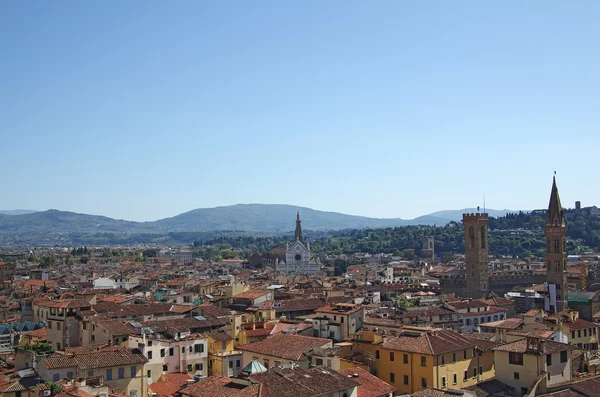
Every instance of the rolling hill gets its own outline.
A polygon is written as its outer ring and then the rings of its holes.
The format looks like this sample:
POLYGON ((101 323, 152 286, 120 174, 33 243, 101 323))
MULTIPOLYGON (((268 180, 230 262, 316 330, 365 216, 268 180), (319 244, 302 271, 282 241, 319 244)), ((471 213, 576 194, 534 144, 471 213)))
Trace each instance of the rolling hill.
POLYGON ((269 204, 239 204, 237 205, 197 209, 168 218, 150 222, 135 222, 115 219, 103 216, 74 213, 65 211, 53 210, 14 215, 0 214, 0 245, 56 245, 78 243, 98 244, 119 241, 129 244, 152 241, 170 234, 182 234, 231 231, 240 231, 254 233, 279 233, 288 232, 294 229, 296 212, 300 210, 303 227, 308 230, 335 230, 392 227, 412 225, 443 225, 455 219, 463 211, 442 211, 410 220, 395 218, 373 218, 321 211, 291 205, 269 204))

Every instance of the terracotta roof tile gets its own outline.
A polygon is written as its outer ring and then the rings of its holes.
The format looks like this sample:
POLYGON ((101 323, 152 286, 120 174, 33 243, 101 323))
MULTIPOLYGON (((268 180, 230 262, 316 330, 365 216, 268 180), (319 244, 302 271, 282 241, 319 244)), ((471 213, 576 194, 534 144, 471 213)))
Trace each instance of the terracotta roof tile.
POLYGON ((358 390, 358 397, 377 397, 395 392, 396 388, 371 374, 360 367, 355 368, 351 368, 339 371, 343 375, 350 377, 354 380, 359 383, 358 390))
POLYGON ((332 346, 332 341, 328 339, 319 338, 295 335, 291 335, 279 333, 272 336, 262 341, 239 346, 238 350, 253 352, 287 359, 297 361, 306 353, 316 348, 332 346))

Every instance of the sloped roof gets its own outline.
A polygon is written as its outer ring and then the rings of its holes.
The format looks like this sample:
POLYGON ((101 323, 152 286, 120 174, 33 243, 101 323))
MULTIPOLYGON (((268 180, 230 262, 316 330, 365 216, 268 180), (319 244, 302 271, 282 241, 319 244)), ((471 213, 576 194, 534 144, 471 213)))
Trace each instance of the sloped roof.
POLYGON ((238 350, 248 351, 287 359, 296 361, 301 359, 302 355, 316 348, 322 347, 326 345, 331 345, 332 341, 328 339, 278 333, 264 340, 249 344, 239 346, 238 350))
POLYGON ((395 387, 387 383, 359 367, 356 367, 338 371, 342 374, 348 377, 352 377, 353 380, 359 383, 358 390, 358 397, 377 397, 391 393, 397 390, 395 387))

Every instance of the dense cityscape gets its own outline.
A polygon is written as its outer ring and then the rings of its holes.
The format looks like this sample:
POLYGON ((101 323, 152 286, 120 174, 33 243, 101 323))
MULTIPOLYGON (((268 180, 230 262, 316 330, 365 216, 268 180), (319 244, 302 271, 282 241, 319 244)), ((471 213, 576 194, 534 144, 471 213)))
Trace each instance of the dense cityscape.
MULTIPOLYGON (((313 251, 297 210, 293 238, 262 252, 237 250, 219 240, 170 246, 7 247, 2 250, 1 278, 2 284, 0 335, 3 395, 20 397, 24 395, 165 397, 254 396, 326 396, 353 397, 462 395, 467 396, 587 396, 600 385, 598 342, 600 319, 600 289, 597 248, 570 255, 569 222, 554 178, 544 221, 545 246, 543 257, 491 254, 489 245, 490 217, 483 211, 463 214, 463 220, 453 226, 462 228, 464 254, 437 253, 435 237, 424 237, 418 251, 410 245, 391 254, 358 252, 335 255, 313 251)), ((577 203, 572 213, 591 210, 577 203)))
POLYGON ((0 285, 0 397, 600 397, 600 186, 597 181, 600 115, 600 1, 433 1, 363 0, 286 1, 2 0, 0 4, 0 285))

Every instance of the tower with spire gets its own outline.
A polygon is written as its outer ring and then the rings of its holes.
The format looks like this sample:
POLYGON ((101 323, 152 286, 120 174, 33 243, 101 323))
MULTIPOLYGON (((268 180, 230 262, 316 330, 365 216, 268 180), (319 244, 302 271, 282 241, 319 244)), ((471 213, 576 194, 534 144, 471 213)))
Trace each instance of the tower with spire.
POLYGON ((320 265, 317 259, 311 257, 310 246, 309 242, 304 240, 302 231, 300 215, 298 210, 296 218, 296 226, 294 236, 294 241, 290 244, 286 244, 285 259, 276 261, 275 267, 278 272, 285 274, 307 274, 318 273, 320 270, 320 265))
POLYGON ((303 237, 301 223, 299 211, 298 209, 297 214, 296 224, 295 233, 295 240, 302 242, 303 244, 305 243, 303 237))
POLYGON ((567 229, 565 212, 561 204, 555 176, 554 175, 549 205, 546 214, 545 232, 546 240, 546 250, 545 257, 550 300, 549 305, 549 311, 555 313, 567 309, 568 304, 567 283, 567 229))

